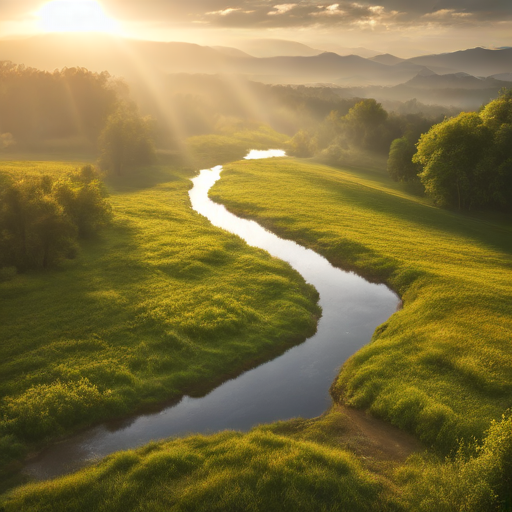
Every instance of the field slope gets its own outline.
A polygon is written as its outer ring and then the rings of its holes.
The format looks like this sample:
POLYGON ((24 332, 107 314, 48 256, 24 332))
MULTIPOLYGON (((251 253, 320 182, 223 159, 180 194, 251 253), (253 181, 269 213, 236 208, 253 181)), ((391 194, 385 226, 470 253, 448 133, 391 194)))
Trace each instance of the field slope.
MULTIPOLYGON (((27 445, 36 446, 83 426, 109 417, 124 415, 149 404, 180 397, 184 393, 200 395, 216 384, 280 352, 314 333, 320 310, 317 304, 317 292, 286 264, 257 249, 248 247, 242 240, 215 227, 191 209, 188 194, 194 172, 171 165, 149 167, 138 174, 109 181, 115 222, 99 238, 85 241, 77 258, 49 271, 22 274, 0 284, 0 467, 23 455, 27 445)), ((37 173, 58 174, 78 165, 74 163, 5 161, 0 164, 0 171, 4 176, 37 173)))
POLYGON ((286 159, 236 163, 225 167, 222 180, 211 190, 211 197, 239 215, 256 219, 274 232, 317 250, 338 266, 356 271, 370 278, 386 283, 402 295, 404 308, 377 330, 373 340, 346 363, 332 391, 337 399, 356 407, 369 409, 372 413, 416 434, 423 442, 444 453, 456 448, 458 439, 480 438, 493 419, 499 419, 512 402, 512 227, 510 223, 466 217, 433 207, 424 200, 408 194, 378 171, 337 169, 298 160, 286 159))

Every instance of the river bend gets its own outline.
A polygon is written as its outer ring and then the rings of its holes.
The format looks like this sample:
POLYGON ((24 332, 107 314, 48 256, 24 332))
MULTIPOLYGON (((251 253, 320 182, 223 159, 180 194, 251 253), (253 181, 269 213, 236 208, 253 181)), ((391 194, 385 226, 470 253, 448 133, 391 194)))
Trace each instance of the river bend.
MULTIPOLYGON (((400 299, 384 285, 370 283, 355 274, 333 267, 324 257, 289 240, 282 239, 263 228, 255 222, 239 218, 208 198, 208 191, 221 176, 222 167, 218 166, 211 169, 203 170, 193 180, 193 187, 189 192, 192 208, 209 219, 212 224, 240 236, 250 245, 264 249, 274 256, 287 262, 319 291, 322 314, 315 335, 276 358, 222 384, 202 398, 183 397, 179 403, 165 408, 159 412, 139 415, 123 421, 104 423, 49 447, 25 467, 25 471, 37 479, 46 479, 73 471, 115 451, 134 448, 150 441, 193 433, 211 433, 226 429, 246 431, 258 424, 299 417, 311 418, 321 414, 332 404, 328 390, 344 361, 369 341, 376 327, 387 319, 397 308, 400 299)), ((283 150, 251 151, 245 159, 285 157, 283 150)))

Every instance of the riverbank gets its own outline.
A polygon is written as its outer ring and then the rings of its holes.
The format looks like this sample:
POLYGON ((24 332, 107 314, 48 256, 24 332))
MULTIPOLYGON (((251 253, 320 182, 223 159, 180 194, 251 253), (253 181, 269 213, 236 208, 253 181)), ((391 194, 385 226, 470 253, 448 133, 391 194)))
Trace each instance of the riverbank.
MULTIPOLYGON (((48 272, 22 274, 0 284, 1 335, 0 394, 2 398, 1 457, 5 476, 13 474, 28 447, 39 447, 72 431, 110 417, 119 417, 187 392, 197 394, 267 358, 271 358, 315 332, 319 313, 317 292, 286 264, 259 250, 249 247, 236 237, 214 227, 190 209, 188 195, 193 170, 163 165, 146 169, 143 173, 109 181, 115 223, 97 239, 85 242, 78 258, 48 272)), ((1 162, 3 172, 41 172, 57 174, 77 164, 1 162)))
POLYGON ((312 163, 289 159, 272 162, 242 162, 226 166, 223 179, 212 189, 211 197, 238 215, 256 219, 274 232, 312 248, 340 267, 353 269, 371 278, 387 283, 402 295, 404 308, 377 331, 373 340, 346 363, 333 390, 334 396, 352 406, 363 408, 417 435, 423 442, 444 453, 457 448, 457 439, 481 438, 493 419, 500 419, 502 413, 512 405, 512 319, 510 315, 512 288, 510 261, 512 253, 512 226, 506 222, 494 222, 467 217, 431 206, 422 199, 406 193, 374 171, 336 169, 312 163))

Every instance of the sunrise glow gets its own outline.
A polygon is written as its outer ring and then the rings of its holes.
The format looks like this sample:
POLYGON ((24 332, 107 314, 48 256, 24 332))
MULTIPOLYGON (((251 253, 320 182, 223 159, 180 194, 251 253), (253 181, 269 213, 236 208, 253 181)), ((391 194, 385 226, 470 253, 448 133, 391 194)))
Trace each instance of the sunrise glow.
POLYGON ((117 23, 106 15, 100 3, 95 0, 52 0, 41 7, 37 14, 40 19, 41 26, 47 32, 100 32, 115 33, 118 29, 117 23))

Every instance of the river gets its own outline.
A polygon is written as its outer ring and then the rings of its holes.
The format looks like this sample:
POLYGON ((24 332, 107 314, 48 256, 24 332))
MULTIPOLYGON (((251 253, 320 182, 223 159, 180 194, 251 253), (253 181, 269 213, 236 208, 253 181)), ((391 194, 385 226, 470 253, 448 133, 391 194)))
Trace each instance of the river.
MULTIPOLYGON (((369 341, 376 327, 396 311, 400 298, 383 284, 371 284, 356 274, 335 268, 322 256, 291 241, 282 239, 252 221, 239 218, 208 198, 208 191, 221 176, 222 167, 218 166, 211 169, 203 170, 193 180, 193 187, 189 192, 192 209, 209 219, 212 224, 238 235, 250 245, 264 249, 274 256, 287 262, 319 291, 322 314, 315 335, 276 358, 223 383, 204 397, 196 398, 185 396, 176 404, 167 407, 156 413, 138 415, 126 420, 109 422, 96 426, 47 448, 25 466, 25 471, 38 480, 47 479, 73 471, 115 451, 134 448, 153 440, 196 433, 211 433, 227 429, 246 431, 258 424, 299 417, 310 418, 318 416, 330 407, 331 401, 328 390, 344 361, 369 341)), ((249 159, 285 157, 282 150, 253 151, 245 157, 249 159)))

